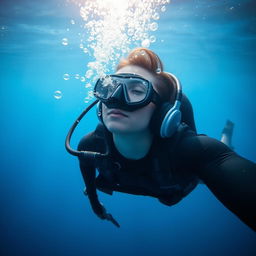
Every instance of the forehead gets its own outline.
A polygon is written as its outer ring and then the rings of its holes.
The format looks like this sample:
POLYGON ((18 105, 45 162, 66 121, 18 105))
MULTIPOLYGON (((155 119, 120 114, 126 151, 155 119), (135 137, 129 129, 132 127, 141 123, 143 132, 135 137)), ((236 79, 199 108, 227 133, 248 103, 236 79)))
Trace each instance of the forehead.
POLYGON ((153 85, 156 84, 156 76, 146 69, 142 67, 133 65, 127 65, 127 66, 120 68, 116 73, 116 74, 123 73, 130 73, 134 74, 139 75, 152 83, 153 85))

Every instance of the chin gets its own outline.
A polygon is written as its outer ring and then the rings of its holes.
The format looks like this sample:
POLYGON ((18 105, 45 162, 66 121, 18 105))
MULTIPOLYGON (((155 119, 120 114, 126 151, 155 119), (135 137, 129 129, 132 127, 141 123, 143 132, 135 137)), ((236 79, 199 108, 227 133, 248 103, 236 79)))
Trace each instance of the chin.
POLYGON ((113 133, 125 133, 129 132, 129 131, 128 127, 123 124, 113 123, 109 123, 105 124, 105 125, 110 132, 113 133))

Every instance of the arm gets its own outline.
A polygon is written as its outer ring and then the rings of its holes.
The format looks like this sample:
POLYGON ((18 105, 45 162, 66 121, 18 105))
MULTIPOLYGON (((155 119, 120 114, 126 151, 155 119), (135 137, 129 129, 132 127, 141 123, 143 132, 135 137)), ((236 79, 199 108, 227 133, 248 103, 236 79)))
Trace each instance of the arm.
POLYGON ((93 165, 92 164, 84 163, 86 162, 82 160, 84 159, 79 159, 80 168, 86 187, 86 194, 87 194, 92 208, 95 214, 99 216, 103 214, 103 207, 101 203, 100 203, 97 195, 95 181, 96 175, 96 171, 93 165))
MULTIPOLYGON (((86 188, 86 196, 87 194, 92 208, 95 213, 95 214, 99 215, 103 213, 103 208, 100 202, 99 202, 96 190, 96 186, 95 182, 96 176, 96 172, 95 167, 93 161, 88 159, 83 159, 85 158, 81 157, 80 156, 79 161, 80 168, 86 188)), ((93 151, 94 149, 94 136, 92 132, 81 139, 78 146, 78 151, 93 151)))
MULTIPOLYGON (((79 159, 80 168, 86 187, 86 193, 84 194, 88 195, 89 200, 92 208, 94 212, 99 218, 108 220, 112 222, 115 226, 120 227, 119 223, 114 219, 110 213, 108 213, 103 205, 99 200, 97 195, 96 186, 95 180, 96 180, 96 169, 94 164, 94 160, 90 159, 85 159, 82 155, 79 159)), ((95 141, 93 139, 92 133, 84 137, 80 142, 78 146, 78 150, 81 151, 95 151, 94 148, 95 141)))
POLYGON ((185 164, 186 169, 192 169, 204 183, 220 201, 226 207, 241 219, 246 224, 256 231, 256 185, 256 164, 238 155, 222 142, 206 136, 190 136, 183 140, 177 149, 181 162, 185 164))
POLYGON ((231 211, 256 232, 256 206, 255 208, 256 200, 256 164, 240 156, 226 146, 222 143, 206 136, 198 136, 201 149, 200 165, 198 169, 198 175, 218 199, 231 211))

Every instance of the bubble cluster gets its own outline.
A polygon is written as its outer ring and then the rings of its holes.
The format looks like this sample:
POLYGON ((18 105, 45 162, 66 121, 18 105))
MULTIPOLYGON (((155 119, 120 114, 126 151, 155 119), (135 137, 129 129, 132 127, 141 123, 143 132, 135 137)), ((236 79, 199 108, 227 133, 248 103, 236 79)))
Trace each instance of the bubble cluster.
POLYGON ((88 53, 89 52, 87 48, 83 48, 84 53, 88 53))
POLYGON ((88 91, 87 95, 84 100, 85 103, 88 103, 93 97, 94 99, 93 91, 88 91))
MULTIPOLYGON (((160 18, 159 12, 166 10, 165 4, 169 4, 170 0, 143 0, 139 1, 135 0, 88 0, 84 1, 74 0, 72 1, 80 7, 80 14, 84 21, 84 27, 87 40, 87 45, 86 49, 90 48, 95 61, 94 67, 88 66, 89 69, 96 70, 92 73, 98 74, 100 76, 109 72, 108 64, 117 61, 117 52, 121 56, 128 53, 132 45, 137 46, 149 47, 155 40, 150 39, 150 32, 158 30, 158 25, 156 21, 160 18)), ((70 24, 74 24, 73 19, 70 24)))
MULTIPOLYGON (((158 29, 158 21, 162 12, 166 11, 166 5, 171 1, 167 0, 82 0, 69 0, 79 6, 81 16, 84 22, 82 26, 84 30, 81 35, 85 40, 79 45, 83 52, 90 55, 94 60, 87 64, 87 70, 85 73, 85 78, 94 81, 96 78, 104 76, 108 73, 113 71, 120 58, 128 53, 132 48, 141 46, 147 48, 156 41, 156 37, 150 34, 158 29)), ((70 22, 73 26, 76 22, 72 20, 70 22)), ((64 41, 64 45, 69 43, 64 41)))
POLYGON ((88 82, 85 86, 85 88, 89 88, 93 86, 89 83, 88 82))

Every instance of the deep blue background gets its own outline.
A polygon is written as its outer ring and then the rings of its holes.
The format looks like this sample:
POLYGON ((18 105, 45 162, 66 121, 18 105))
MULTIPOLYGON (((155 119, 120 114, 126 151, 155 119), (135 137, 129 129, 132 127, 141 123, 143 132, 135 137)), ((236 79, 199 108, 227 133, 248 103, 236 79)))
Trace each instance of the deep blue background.
MULTIPOLYGON (((71 124, 86 105, 83 100, 86 94, 83 83, 73 78, 67 81, 63 80, 63 73, 73 74, 85 72, 88 59, 81 52, 77 35, 81 21, 77 7, 60 0, 39 2, 30 0, 16 1, 0 0, 0 95, 1 113, 0 202, 0 248, 1 256, 60 255, 64 256, 97 255, 182 255, 241 255, 245 256, 256 255, 255 244, 256 240, 255 233, 224 207, 211 193, 205 185, 199 185, 186 199, 171 208, 158 203, 156 199, 116 193, 112 197, 99 192, 99 197, 106 207, 121 224, 121 229, 117 229, 110 223, 99 219, 92 213, 87 199, 82 192, 84 185, 79 171, 77 159, 67 154, 64 147, 64 139, 71 124), (57 101, 53 96, 55 90, 61 90, 64 96, 57 101), (63 37, 70 38, 70 44, 65 48, 61 43, 63 37), (76 21, 75 25, 70 24, 71 19, 76 21)), ((155 33, 157 41, 149 47, 158 53, 165 65, 165 70, 175 73, 182 81, 183 89, 193 104, 198 131, 219 139, 227 118, 235 123, 233 144, 237 153, 255 162, 256 121, 255 83, 256 10, 254 1, 222 0, 173 0, 159 21, 159 29, 155 33)), ((79 127, 72 141, 74 148, 82 136, 93 129, 97 123, 93 110, 79 127)))

